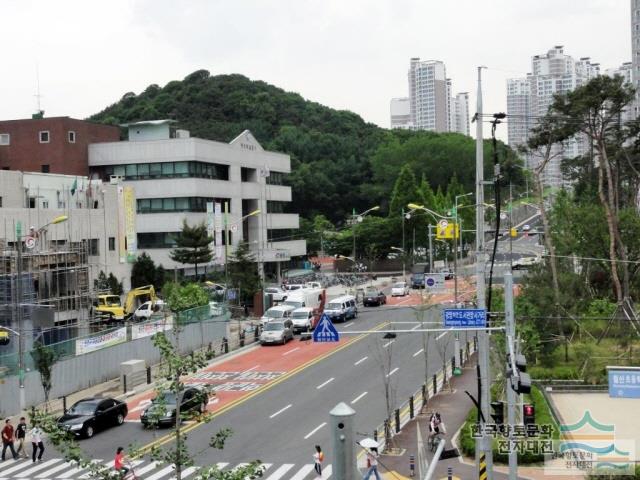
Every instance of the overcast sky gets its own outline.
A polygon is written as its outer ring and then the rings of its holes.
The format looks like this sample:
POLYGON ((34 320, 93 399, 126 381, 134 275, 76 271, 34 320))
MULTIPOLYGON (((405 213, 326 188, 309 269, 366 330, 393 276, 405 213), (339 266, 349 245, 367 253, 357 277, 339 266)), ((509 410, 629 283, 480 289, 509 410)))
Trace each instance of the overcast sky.
POLYGON ((471 91, 471 113, 475 110, 476 66, 487 65, 484 77, 485 113, 506 110, 505 79, 528 73, 531 55, 543 53, 555 45, 565 45, 565 52, 577 58, 589 56, 603 68, 615 67, 631 59, 630 0, 227 0, 170 1, 166 0, 3 0, 0 33, 2 52, 0 84, 0 119, 28 118, 36 109, 36 64, 39 69, 42 106, 48 116, 68 116, 83 118, 118 100, 128 90, 138 93, 151 83, 163 85, 199 69, 208 69, 212 74, 241 73, 253 79, 260 79, 331 107, 355 111, 366 120, 388 128, 390 97, 407 96, 407 71, 410 57, 443 60, 455 91, 471 91))

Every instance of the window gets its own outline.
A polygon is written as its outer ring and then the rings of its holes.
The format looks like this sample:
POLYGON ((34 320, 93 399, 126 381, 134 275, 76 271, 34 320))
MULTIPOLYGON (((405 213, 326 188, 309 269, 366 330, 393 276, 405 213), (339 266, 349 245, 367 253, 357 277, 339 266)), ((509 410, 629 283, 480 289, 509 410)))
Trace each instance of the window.
POLYGON ((137 237, 138 239, 138 248, 171 248, 175 247, 175 236, 179 235, 179 232, 154 232, 152 233, 138 233, 137 237))
POLYGON ((99 240, 97 239, 90 239, 89 242, 89 255, 92 256, 98 256, 99 254, 99 240))
POLYGON ((42 208, 44 209, 48 209, 49 207, 49 202, 47 200, 43 200, 42 204, 42 208))
POLYGON ((267 203, 267 213, 286 213, 289 202, 279 201, 272 201, 268 200, 267 203))
POLYGON ((0 197, 0 208, 2 208, 2 197, 0 197))
POLYGON ((109 251, 115 251, 115 237, 109 237, 108 240, 108 247, 109 251))
POLYGON ((0 134, 0 145, 10 145, 10 134, 6 133, 2 134, 0 134))
POLYGON ((271 171, 269 176, 267 177, 266 178, 266 183, 270 185, 285 185, 285 174, 282 172, 277 172, 271 171))
POLYGON ((45 164, 41 165, 41 172, 44 173, 49 173, 50 171, 50 165, 48 164, 45 164))
POLYGON ((50 135, 49 131, 40 131, 39 134, 39 142, 42 143, 49 143, 50 141, 50 135))
POLYGON ((29 208, 36 208, 36 197, 29 197, 29 208))
POLYGON ((169 198, 143 199, 137 199, 137 213, 144 213, 173 212, 206 212, 207 202, 220 202, 218 203, 230 202, 229 199, 202 197, 171 197, 169 198))
POLYGON ((75 131, 68 131, 68 142, 71 143, 75 143, 76 141, 76 135, 75 131))

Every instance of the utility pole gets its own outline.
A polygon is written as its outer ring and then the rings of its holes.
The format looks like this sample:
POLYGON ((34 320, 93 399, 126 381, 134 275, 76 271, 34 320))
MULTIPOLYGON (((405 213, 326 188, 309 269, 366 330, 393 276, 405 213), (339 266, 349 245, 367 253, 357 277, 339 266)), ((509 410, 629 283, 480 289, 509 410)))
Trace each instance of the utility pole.
MULTIPOLYGON (((477 297, 477 308, 486 309, 485 274, 484 234, 484 169, 483 146, 483 132, 482 115, 483 111, 482 98, 481 73, 483 67, 479 66, 478 71, 476 125, 476 275, 477 297)), ((480 371, 481 389, 479 401, 481 405, 481 409, 485 419, 490 418, 490 399, 489 350, 489 338, 488 331, 479 332, 479 347, 478 358, 480 371)), ((491 439, 485 433, 483 423, 482 437, 476 440, 476 458, 479 472, 483 459, 486 466, 487 480, 493 480, 493 469, 491 439)))
POLYGON ((352 251, 352 256, 354 260, 355 263, 356 259, 356 225, 357 219, 356 212, 355 208, 353 208, 352 213, 352 238, 353 242, 352 251))
POLYGON ((224 251, 225 259, 225 287, 229 289, 228 265, 228 257, 229 239, 228 222, 229 206, 229 202, 225 202, 224 207, 224 239, 225 247, 224 251))
POLYGON ((430 223, 428 226, 428 233, 429 255, 429 265, 430 269, 429 270, 432 274, 434 269, 433 264, 433 255, 432 234, 432 227, 433 227, 430 223))
POLYGON ((513 265, 513 237, 512 233, 513 225, 513 208, 512 187, 512 183, 510 180, 509 189, 509 232, 510 254, 510 266, 512 271, 513 265))
POLYGON ((18 222, 15 229, 16 235, 17 254, 16 275, 16 286, 15 290, 16 300, 16 318, 18 329, 18 348, 19 370, 19 399, 21 412, 26 409, 26 396, 24 380, 25 378, 24 352, 24 339, 22 302, 23 304, 22 281, 23 268, 22 255, 22 223, 18 222))
MULTIPOLYGON (((510 355, 515 355, 516 351, 514 344, 515 338, 514 297, 513 299, 513 279, 511 271, 507 271, 504 275, 505 313, 506 345, 506 352, 511 352, 510 355)), ((508 381, 506 382, 507 400, 507 419, 509 430, 509 453, 508 457, 509 471, 509 480, 517 480, 517 451, 514 444, 515 440, 513 435, 516 415, 516 406, 517 396, 515 392, 508 381)))
POLYGON ((405 236, 405 213, 404 208, 403 206, 401 211, 402 215, 402 245, 403 267, 403 276, 402 280, 404 281, 406 277, 406 269, 405 265, 406 261, 406 257, 405 236))

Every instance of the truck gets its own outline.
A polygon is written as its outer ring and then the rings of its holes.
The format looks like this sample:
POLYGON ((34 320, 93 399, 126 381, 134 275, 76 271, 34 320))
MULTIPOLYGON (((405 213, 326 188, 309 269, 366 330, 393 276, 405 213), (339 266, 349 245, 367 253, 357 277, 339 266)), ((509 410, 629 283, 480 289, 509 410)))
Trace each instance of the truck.
POLYGON ((410 283, 411 287, 417 289, 424 288, 425 276, 426 273, 430 273, 429 264, 427 263, 415 263, 411 268, 411 274, 410 283))
POLYGON ((146 302, 151 302, 153 305, 158 300, 153 285, 147 285, 132 289, 127 293, 125 301, 123 306, 119 296, 110 294, 99 294, 93 301, 92 312, 94 316, 104 319, 110 322, 115 321, 122 321, 133 315, 137 308, 146 302))
POLYGON ((283 304, 292 306, 295 308, 307 307, 312 308, 317 308, 321 302, 323 294, 323 290, 319 288, 304 288, 289 292, 289 293, 283 304))

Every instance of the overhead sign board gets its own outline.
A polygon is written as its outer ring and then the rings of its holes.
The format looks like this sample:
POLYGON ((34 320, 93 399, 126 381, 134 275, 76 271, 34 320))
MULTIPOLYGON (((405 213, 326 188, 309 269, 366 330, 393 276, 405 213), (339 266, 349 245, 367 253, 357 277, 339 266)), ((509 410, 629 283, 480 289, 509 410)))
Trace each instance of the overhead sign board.
POLYGON ((441 292, 445 290, 445 275, 442 273, 430 273, 425 275, 425 288, 431 292, 441 292))
POLYGON ((609 396, 613 398, 640 398, 640 367, 607 367, 608 373, 609 396))
POLYGON ((327 342, 339 342, 339 334, 328 315, 324 312, 313 332, 313 341, 316 342, 326 343, 327 342))
POLYGON ((443 312, 443 322, 445 327, 464 328, 477 328, 486 327, 486 310, 482 309, 445 309, 443 312))

